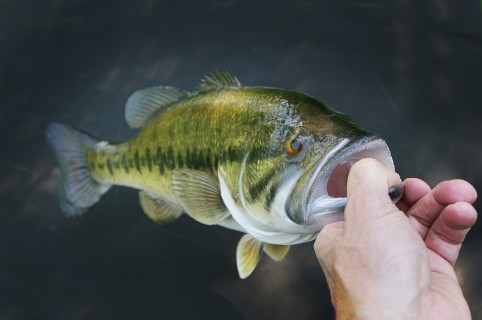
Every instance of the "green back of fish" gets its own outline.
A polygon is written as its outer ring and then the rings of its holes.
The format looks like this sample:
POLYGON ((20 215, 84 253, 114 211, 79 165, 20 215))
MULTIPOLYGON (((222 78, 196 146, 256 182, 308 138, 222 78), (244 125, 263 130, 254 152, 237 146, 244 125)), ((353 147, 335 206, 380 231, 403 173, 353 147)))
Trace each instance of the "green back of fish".
MULTIPOLYGON (((46 131, 62 172, 60 195, 62 210, 69 215, 79 215, 93 206, 112 185, 123 185, 140 189, 139 201, 146 214, 158 223, 169 223, 185 212, 199 222, 206 224, 219 224, 240 231, 246 231, 230 215, 224 201, 228 199, 232 208, 242 203, 253 221, 271 223, 270 206, 279 186, 287 175, 285 170, 310 172, 315 162, 345 137, 363 135, 367 133, 360 129, 345 115, 334 111, 315 99, 303 94, 279 89, 243 87, 236 78, 226 73, 217 73, 205 78, 195 93, 190 93, 171 87, 154 87, 138 91, 129 98, 126 108, 126 120, 131 127, 140 129, 135 137, 123 143, 113 144, 101 142, 87 134, 68 126, 54 123, 46 131), (288 154, 286 147, 299 136, 311 140, 299 157, 288 154), (221 195, 221 191, 230 193, 221 195)), ((237 252, 238 269, 242 278, 247 277, 254 269, 262 251, 279 262, 286 254, 289 246, 263 244, 249 234, 241 239, 237 252)))
POLYGON ((218 172, 218 166, 222 164, 230 190, 237 190, 241 163, 249 151, 249 164, 256 167, 252 175, 248 176, 250 189, 244 191, 250 197, 255 197, 261 193, 265 181, 270 181, 285 159, 283 149, 286 130, 292 130, 296 122, 317 134, 333 134, 335 130, 340 130, 340 117, 332 117, 336 113, 313 98, 294 92, 269 88, 225 88, 198 93, 161 110, 146 123, 136 137, 124 143, 91 151, 87 155, 89 168, 93 177, 100 182, 129 186, 172 197, 171 172, 176 169, 192 169, 204 171, 215 176, 218 172))
POLYGON ((125 185, 160 193, 171 193, 171 183, 170 178, 172 170, 187 168, 216 173, 220 162, 232 162, 239 163, 246 150, 254 149, 263 147, 261 139, 255 137, 270 128, 263 121, 270 111, 270 105, 274 104, 273 98, 249 89, 225 89, 203 93, 181 101, 161 111, 143 127, 137 136, 124 143, 105 148, 99 148, 88 153, 89 168, 94 178, 105 183, 125 185))

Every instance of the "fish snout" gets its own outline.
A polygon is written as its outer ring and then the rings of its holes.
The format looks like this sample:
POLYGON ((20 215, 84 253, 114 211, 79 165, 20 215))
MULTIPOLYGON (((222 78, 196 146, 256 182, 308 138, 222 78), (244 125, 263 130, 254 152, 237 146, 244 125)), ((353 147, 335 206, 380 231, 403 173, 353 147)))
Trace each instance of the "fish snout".
MULTIPOLYGON (((305 221, 308 228, 315 230, 321 230, 326 224, 337 221, 344 220, 344 211, 347 201, 347 185, 348 175, 351 168, 357 161, 366 158, 374 158, 390 169, 394 171, 394 166, 390 151, 385 141, 375 135, 371 135, 356 140, 344 139, 321 159, 313 170, 304 192, 305 210, 305 221)), ((399 184, 388 191, 392 201, 397 202, 403 194, 403 185, 399 184)))

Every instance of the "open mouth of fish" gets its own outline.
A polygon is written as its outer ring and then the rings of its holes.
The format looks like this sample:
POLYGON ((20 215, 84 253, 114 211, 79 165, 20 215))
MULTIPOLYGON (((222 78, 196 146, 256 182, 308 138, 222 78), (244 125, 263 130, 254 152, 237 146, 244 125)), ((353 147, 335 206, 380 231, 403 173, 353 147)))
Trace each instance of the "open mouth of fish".
MULTIPOLYGON (((320 160, 313 170, 309 179, 304 198, 306 208, 306 220, 310 226, 317 227, 322 227, 331 222, 343 220, 343 214, 347 201, 347 184, 348 174, 354 163, 364 158, 374 158, 390 169, 394 171, 394 166, 390 151, 385 141, 376 136, 371 136, 356 140, 344 139, 334 148, 320 160)), ((403 187, 401 183, 389 189, 388 192, 393 202, 397 202, 403 194, 403 187)))

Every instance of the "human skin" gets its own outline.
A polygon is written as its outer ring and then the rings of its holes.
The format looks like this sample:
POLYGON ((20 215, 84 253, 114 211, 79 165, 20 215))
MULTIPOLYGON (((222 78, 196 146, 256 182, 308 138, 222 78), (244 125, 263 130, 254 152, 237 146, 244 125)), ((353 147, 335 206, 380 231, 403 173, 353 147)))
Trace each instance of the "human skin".
POLYGON ((464 238, 477 219, 477 213, 472 204, 478 195, 475 190, 468 182, 461 180, 444 181, 432 189, 422 180, 412 178, 404 181, 405 192, 401 201, 394 206, 386 193, 387 188, 398 184, 400 179, 397 174, 387 169, 374 159, 364 159, 353 165, 348 178, 348 201, 345 211, 345 220, 327 225, 320 233, 314 245, 315 251, 328 283, 337 319, 471 319, 470 311, 457 279, 454 268, 464 238))

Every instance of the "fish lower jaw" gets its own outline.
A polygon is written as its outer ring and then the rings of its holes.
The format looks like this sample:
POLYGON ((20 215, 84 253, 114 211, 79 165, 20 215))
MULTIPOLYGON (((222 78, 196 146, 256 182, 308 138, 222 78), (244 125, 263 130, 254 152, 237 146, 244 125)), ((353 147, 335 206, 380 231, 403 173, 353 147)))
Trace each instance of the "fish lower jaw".
POLYGON ((354 141, 347 141, 345 140, 340 143, 341 147, 329 159, 325 159, 323 166, 317 170, 316 174, 310 182, 309 196, 307 197, 306 210, 307 214, 306 219, 308 227, 319 230, 329 223, 342 220, 344 219, 344 210, 347 200, 347 181, 349 172, 352 166, 358 161, 365 158, 373 158, 379 161, 389 169, 394 170, 394 166, 390 151, 385 141, 375 136, 370 136, 354 141))

